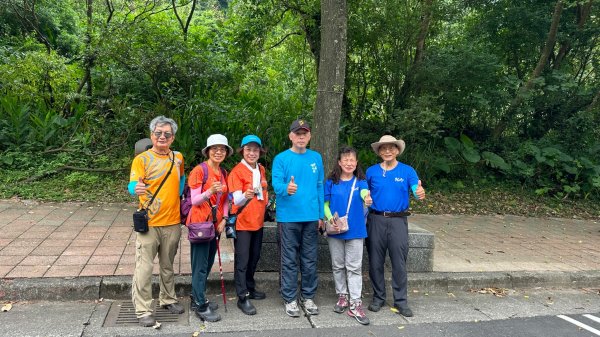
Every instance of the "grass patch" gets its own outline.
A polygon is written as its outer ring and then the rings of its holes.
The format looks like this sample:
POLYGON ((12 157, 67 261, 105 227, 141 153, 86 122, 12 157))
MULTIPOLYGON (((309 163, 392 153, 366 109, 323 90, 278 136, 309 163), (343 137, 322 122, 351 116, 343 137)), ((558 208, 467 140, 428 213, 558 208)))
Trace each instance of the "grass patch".
POLYGON ((38 180, 26 183, 23 181, 28 178, 27 173, 15 171, 0 171, 0 182, 4 187, 0 192, 0 198, 6 199, 11 198, 26 199, 61 202, 70 201, 107 202, 130 202, 136 199, 127 193, 128 174, 103 174, 83 172, 66 172, 54 175, 38 180))
MULTIPOLYGON (((546 196, 540 196, 519 186, 509 185, 495 186, 491 185, 481 186, 467 186, 461 184, 450 187, 440 186, 427 187, 427 199, 423 202, 411 200, 411 208, 414 213, 429 214, 501 215, 507 214, 534 217, 549 217, 595 219, 600 219, 600 201, 593 199, 562 199, 546 196)), ((104 174, 84 172, 65 172, 28 183, 22 182, 29 177, 26 172, 0 170, 0 182, 4 187, 0 192, 0 198, 7 199, 12 198, 59 202, 74 201, 103 202, 131 202, 137 200, 127 192, 128 173, 104 174)))

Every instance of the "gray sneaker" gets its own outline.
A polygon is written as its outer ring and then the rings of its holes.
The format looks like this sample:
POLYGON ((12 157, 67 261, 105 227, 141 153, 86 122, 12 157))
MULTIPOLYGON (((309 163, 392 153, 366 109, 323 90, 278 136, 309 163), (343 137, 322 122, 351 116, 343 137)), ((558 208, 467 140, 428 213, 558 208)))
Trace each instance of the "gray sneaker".
POLYGON ((319 313, 318 307, 317 306, 312 299, 307 299, 303 301, 303 305, 305 309, 309 315, 318 315, 319 313))
POLYGON ((285 310, 287 315, 291 317, 300 317, 300 311, 296 300, 293 300, 293 301, 285 303, 285 310))

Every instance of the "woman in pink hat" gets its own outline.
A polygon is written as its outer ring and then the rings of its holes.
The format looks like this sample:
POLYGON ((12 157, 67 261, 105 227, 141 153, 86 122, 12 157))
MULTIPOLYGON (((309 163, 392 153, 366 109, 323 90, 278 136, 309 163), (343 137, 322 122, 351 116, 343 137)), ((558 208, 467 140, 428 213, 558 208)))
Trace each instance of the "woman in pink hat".
POLYGON ((385 303, 386 295, 384 272, 384 264, 387 250, 389 252, 392 268, 393 307, 397 313, 410 318, 413 314, 407 303, 407 277, 406 264, 408 253, 408 226, 407 217, 410 204, 409 200, 411 192, 416 199, 421 200, 425 198, 425 192, 415 170, 410 166, 398 161, 397 157, 402 154, 405 148, 405 142, 390 135, 383 135, 379 141, 371 144, 372 148, 383 161, 370 167, 366 170, 366 176, 372 200, 372 204, 367 222, 367 249, 369 257, 369 273, 373 290, 373 300, 367 309, 377 313, 385 303))

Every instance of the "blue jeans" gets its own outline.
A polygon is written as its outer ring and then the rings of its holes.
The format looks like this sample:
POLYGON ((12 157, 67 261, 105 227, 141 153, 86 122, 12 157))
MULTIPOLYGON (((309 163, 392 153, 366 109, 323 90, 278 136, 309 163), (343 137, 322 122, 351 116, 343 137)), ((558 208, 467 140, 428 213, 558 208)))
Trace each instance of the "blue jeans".
POLYGON ((298 271, 301 271, 301 294, 304 299, 313 299, 316 293, 318 280, 317 269, 318 243, 318 221, 312 221, 308 222, 279 222, 278 227, 280 240, 279 245, 281 259, 280 260, 280 277, 281 293, 282 297, 287 303, 297 299, 298 281, 298 271))
POLYGON ((215 254, 217 250, 216 243, 216 238, 207 243, 190 244, 191 252, 191 263, 192 285, 192 293, 197 305, 199 306, 205 304, 205 294, 207 279, 215 260, 215 254))

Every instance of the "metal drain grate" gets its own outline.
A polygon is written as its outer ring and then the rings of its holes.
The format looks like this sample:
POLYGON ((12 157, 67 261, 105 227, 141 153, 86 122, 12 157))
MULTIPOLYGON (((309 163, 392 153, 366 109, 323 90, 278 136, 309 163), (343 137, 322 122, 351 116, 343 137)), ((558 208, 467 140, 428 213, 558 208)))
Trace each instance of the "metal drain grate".
MULTIPOLYGON (((138 320, 135 314, 135 309, 131 301, 114 301, 112 304, 104 322, 104 327, 134 326, 138 326, 138 320)), ((163 308, 158 305, 158 300, 153 300, 154 316, 157 321, 161 323, 168 323, 178 325, 189 325, 188 315, 189 305, 189 301, 185 300, 178 301, 186 308, 186 312, 182 314, 174 314, 163 308)))

